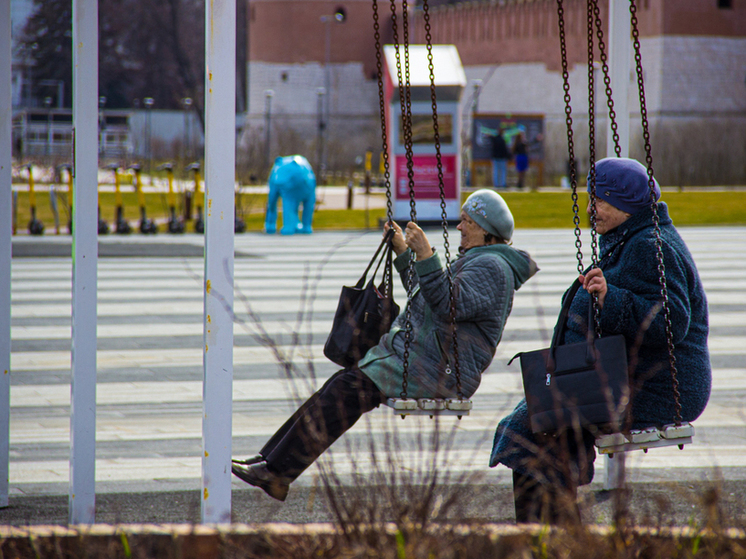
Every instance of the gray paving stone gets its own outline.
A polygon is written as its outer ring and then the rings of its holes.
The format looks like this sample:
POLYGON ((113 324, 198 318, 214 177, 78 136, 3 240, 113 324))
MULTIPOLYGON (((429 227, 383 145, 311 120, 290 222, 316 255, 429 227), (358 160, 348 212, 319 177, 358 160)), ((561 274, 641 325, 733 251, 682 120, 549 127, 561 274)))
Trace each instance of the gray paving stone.
MULTIPOLYGON (((200 326, 201 260, 186 254, 176 258, 163 255, 183 244, 201 252, 201 236, 163 237, 157 240, 135 238, 106 240, 107 250, 150 251, 148 258, 108 257, 99 260, 99 294, 107 312, 99 316, 99 327, 121 327, 124 334, 99 337, 99 396, 105 401, 110 388, 122 387, 122 401, 99 403, 97 410, 99 474, 107 476, 97 481, 98 522, 198 522, 199 516, 200 398, 180 399, 176 392, 203 381, 200 334, 170 335, 168 328, 200 326), (147 277, 159 284, 152 298, 131 296, 147 277), (168 298, 168 285, 187 290, 193 281, 195 296, 168 298), (162 326, 163 335, 137 334, 144 323, 162 326), (198 310, 186 314, 169 309, 186 301, 198 310), (163 309, 146 316, 136 309, 157 304, 163 309), (191 363, 176 359, 187 351, 196 352, 191 363), (148 401, 137 400, 137 386, 149 392, 148 401)), ((663 449, 629 455, 628 476, 638 514, 654 514, 650 504, 662 493, 673 503, 668 513, 675 523, 688 523, 705 487, 718 488, 724 508, 741 520, 734 503, 743 502, 746 473, 746 310, 741 280, 746 276, 746 227, 683 229, 710 297, 712 362, 716 374, 709 408, 696 424, 695 443, 682 451, 663 449)), ((464 490, 464 517, 500 522, 512 520, 509 471, 485 468, 495 424, 521 397, 517 365, 505 365, 512 354, 530 344, 540 348, 551 333, 561 294, 575 273, 572 231, 517 231, 514 244, 534 254, 543 271, 519 292, 503 341, 474 401, 474 414, 458 424, 449 472, 478 472, 487 481, 464 490), (542 314, 543 333, 533 326, 542 314)), ((339 288, 352 282, 381 236, 378 232, 358 234, 324 232, 298 238, 253 234, 236 237, 236 251, 259 257, 236 260, 236 283, 250 303, 266 307, 260 318, 276 333, 294 326, 300 309, 300 290, 313 280, 324 295, 316 299, 310 333, 300 339, 319 348, 325 337, 339 288), (330 262, 320 269, 319 260, 328 257, 330 262)), ((67 474, 69 405, 53 403, 67 390, 71 373, 62 366, 12 368, 11 423, 11 507, 0 512, 0 521, 12 524, 67 522, 67 474)), ((237 395, 245 382, 259 383, 257 393, 234 399, 233 443, 236 454, 253 453, 293 408, 286 391, 277 389, 278 366, 270 361, 243 361, 238 355, 261 345, 239 324, 235 325, 234 387, 237 395)), ((70 317, 59 310, 68 303, 71 272, 69 258, 31 256, 13 258, 11 328, 69 327, 70 317)), ((329 520, 315 470, 309 470, 294 486, 287 504, 280 505, 239 481, 234 482, 233 520, 306 522, 329 520)), ((371 427, 352 431, 333 447, 344 483, 353 483, 349 473, 353 458, 345 454, 346 445, 365 448, 366 440, 382 446, 388 431, 397 426, 403 449, 416 448, 416 431, 430 428, 428 423, 402 422, 386 409, 371 413, 371 427)), ((69 339, 43 336, 13 338, 12 358, 65 359, 69 339)), ((583 494, 584 516, 607 519, 610 505, 599 478, 583 494)), ((315 373, 325 379, 337 366, 316 358, 315 373)), ((250 326, 243 301, 236 296, 237 315, 250 326)), ((286 331, 277 339, 286 345, 292 338, 286 331)), ((50 253, 65 245, 55 239, 50 253)))

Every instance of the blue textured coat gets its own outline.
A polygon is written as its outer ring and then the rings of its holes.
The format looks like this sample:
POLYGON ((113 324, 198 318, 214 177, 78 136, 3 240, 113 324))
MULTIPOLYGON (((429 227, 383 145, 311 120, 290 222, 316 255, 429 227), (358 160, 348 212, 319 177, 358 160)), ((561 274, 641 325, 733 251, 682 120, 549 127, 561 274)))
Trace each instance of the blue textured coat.
MULTIPOLYGON (((600 264, 609 287, 600 316, 603 335, 623 334, 626 339, 632 386, 631 427, 638 428, 673 423, 676 419, 672 381, 669 364, 663 312, 658 312, 661 293, 651 209, 645 207, 615 229, 600 237, 600 264), (640 329, 651 317, 652 321, 646 331, 640 329)), ((682 420, 693 421, 702 413, 709 399, 711 387, 711 367, 707 345, 708 329, 708 310, 704 289, 692 256, 671 221, 666 204, 660 201, 658 211, 668 294, 668 301, 676 360, 682 420)), ((556 469, 560 461, 556 452, 550 450, 537 461, 537 454, 548 439, 531 433, 525 399, 498 425, 490 462, 491 467, 501 463, 524 474, 544 476, 563 481, 565 476, 556 469)), ((570 442, 571 468, 578 484, 590 483, 593 477, 593 437, 584 432, 582 438, 570 442)), ((585 340, 589 294, 581 288, 572 303, 564 344, 585 340)))

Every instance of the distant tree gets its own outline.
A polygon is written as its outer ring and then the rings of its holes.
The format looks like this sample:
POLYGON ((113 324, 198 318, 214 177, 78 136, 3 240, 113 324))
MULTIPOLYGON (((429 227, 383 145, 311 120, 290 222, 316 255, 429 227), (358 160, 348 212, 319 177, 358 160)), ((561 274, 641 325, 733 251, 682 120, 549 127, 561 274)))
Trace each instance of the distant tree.
MULTIPOLYGON (((202 122, 204 67, 204 0, 99 0, 99 94, 106 97, 106 108, 129 108, 139 106, 144 97, 153 97, 158 108, 179 109, 184 96, 192 98, 198 115, 202 122)), ((30 72, 34 96, 40 99, 55 93, 38 85, 41 80, 62 80, 65 85, 65 106, 72 106, 72 2, 68 0, 35 0, 35 11, 26 24, 20 43, 21 52, 30 63, 30 72)))
POLYGON ((28 65, 28 74, 32 84, 32 96, 40 100, 47 96, 52 97, 54 106, 58 104, 56 88, 38 85, 42 80, 61 80, 64 85, 64 105, 70 108, 72 100, 72 2, 68 0, 35 0, 35 12, 25 26, 22 39, 19 43, 19 48, 28 65))

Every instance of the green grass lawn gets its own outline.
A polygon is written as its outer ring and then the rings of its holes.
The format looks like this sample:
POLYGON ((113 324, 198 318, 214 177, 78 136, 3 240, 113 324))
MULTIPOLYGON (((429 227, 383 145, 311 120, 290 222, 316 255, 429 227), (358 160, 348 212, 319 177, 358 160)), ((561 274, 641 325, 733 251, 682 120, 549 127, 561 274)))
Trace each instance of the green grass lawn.
MULTIPOLYGON (((731 225, 746 225, 746 191, 725 191, 709 192, 705 191, 677 192, 664 191, 661 199, 668 204, 670 213, 675 225, 680 226, 731 225)), ((527 228, 556 228, 573 227, 572 199, 570 193, 509 192, 502 194, 513 213, 518 227, 527 228)), ((585 211, 588 200, 588 195, 584 192, 578 196, 579 211, 581 215, 581 224, 587 221, 585 211)))
MULTIPOLYGON (((663 200, 668 203, 674 223, 678 226, 746 225, 746 191, 664 191, 663 200)), ((513 212, 518 228, 569 228, 573 226, 572 200, 569 192, 504 192, 503 196, 513 212)), ((377 228, 379 220, 385 217, 385 209, 357 210, 320 210, 315 213, 313 225, 315 230, 337 230, 377 228)), ((261 231, 263 226, 266 195, 256 194, 241 194, 240 202, 249 231, 261 231)), ((43 222, 48 233, 54 233, 54 224, 49 195, 45 192, 40 192, 36 194, 37 208, 37 218, 43 222)), ((164 194, 146 194, 146 210, 149 218, 162 219, 168 215, 168 201, 164 194)), ((26 230, 30 217, 28 192, 19 192, 17 226, 19 232, 26 230)), ((98 196, 103 219, 111 223, 115 215, 114 193, 104 192, 98 196)), ((139 209, 134 192, 125 192, 123 196, 126 218, 133 222, 139 219, 139 209)), ((60 200, 58 204, 61 227, 66 233, 67 213, 65 204, 60 200)), ((587 196, 583 191, 578 201, 582 224, 586 223, 585 211, 587 196)), ((187 230, 193 230, 190 222, 187 230)))

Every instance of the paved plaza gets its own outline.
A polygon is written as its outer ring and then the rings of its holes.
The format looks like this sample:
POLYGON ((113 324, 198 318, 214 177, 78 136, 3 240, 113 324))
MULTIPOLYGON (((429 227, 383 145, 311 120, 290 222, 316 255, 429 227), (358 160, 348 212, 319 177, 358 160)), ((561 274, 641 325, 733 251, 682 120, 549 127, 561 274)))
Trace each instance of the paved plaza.
MULTIPOLYGON (((156 521, 198 520, 199 509, 202 391, 202 237, 201 236, 101 237, 98 279, 98 355, 96 484, 99 522, 152 516, 156 521), (104 504, 126 494, 114 514, 104 504), (169 517, 179 507, 185 518, 169 517)), ((286 418, 299 398, 306 396, 337 369, 321 353, 342 285, 355 282, 380 239, 380 232, 317 232, 310 236, 282 237, 255 233, 236 236, 233 413, 233 456, 252 455, 286 418), (287 379, 277 361, 277 349, 297 366, 292 379, 287 379), (272 339, 275 347, 268 347, 262 332, 272 339)), ((494 514, 508 522, 512 513, 509 469, 487 467, 495 425, 523 396, 518 362, 506 364, 515 353, 548 345, 563 292, 576 275, 574 236, 571 230, 517 230, 513 245, 530 251, 542 270, 518 292, 502 341, 475 397, 473 414, 463 419, 398 418, 388 409, 373 411, 332 448, 330 462, 344 484, 358 474, 367 475, 393 452, 404 470, 436 467, 452 477, 477 473, 485 492, 501 503, 494 514), (449 449, 431 457, 428 438, 437 424, 449 449), (390 432, 396 435, 396 451, 385 451, 390 432)), ((66 518, 69 466, 71 262, 65 255, 69 237, 15 237, 12 267, 12 311, 10 488, 12 511, 0 511, 0 521, 15 522, 25 513, 32 524, 40 521, 33 504, 46 503, 51 520, 66 518)), ((746 468, 746 227, 682 228, 702 276, 710 305, 710 347, 714 374, 713 391, 708 408, 695 425, 695 441, 681 452, 675 446, 627 455, 627 481, 650 490, 668 485, 693 489, 715 481, 739 498, 746 468)), ((320 475, 314 465, 293 486, 287 503, 282 506, 236 479, 234 483, 234 516, 239 520, 324 520, 311 504, 320 475)), ((597 492, 602 488, 604 457, 598 457, 596 482, 586 491, 597 492)), ((440 231, 428 231, 432 243, 441 246, 440 231)), ((458 245, 459 232, 451 230, 452 252, 458 245)), ((396 299, 403 306, 406 297, 399 284, 396 299)))

